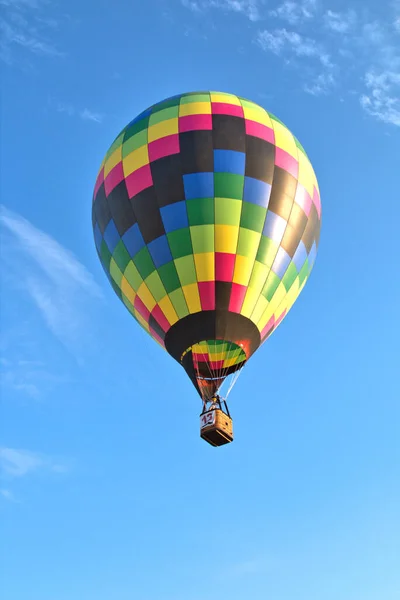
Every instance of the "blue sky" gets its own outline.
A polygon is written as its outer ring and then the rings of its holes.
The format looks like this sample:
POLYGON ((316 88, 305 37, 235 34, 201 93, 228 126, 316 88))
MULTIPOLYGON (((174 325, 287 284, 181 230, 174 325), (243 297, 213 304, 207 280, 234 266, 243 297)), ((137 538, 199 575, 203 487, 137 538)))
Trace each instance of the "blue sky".
POLYGON ((2 77, 1 280, 1 526, 3 543, 1 561, 4 600, 132 600, 213 600, 219 598, 265 600, 397 600, 400 596, 400 392, 398 358, 400 284, 396 259, 399 217, 400 93, 400 2, 320 0, 165 0, 97 2, 38 0, 0 0, 2 77), (137 326, 111 290, 96 256, 91 229, 91 197, 97 171, 107 147, 126 123, 150 104, 175 93, 213 88, 249 97, 280 117, 300 140, 313 163, 321 189, 323 220, 320 249, 311 278, 286 320, 246 367, 230 397, 236 436, 234 444, 215 450, 198 438, 199 399, 183 370, 137 326))

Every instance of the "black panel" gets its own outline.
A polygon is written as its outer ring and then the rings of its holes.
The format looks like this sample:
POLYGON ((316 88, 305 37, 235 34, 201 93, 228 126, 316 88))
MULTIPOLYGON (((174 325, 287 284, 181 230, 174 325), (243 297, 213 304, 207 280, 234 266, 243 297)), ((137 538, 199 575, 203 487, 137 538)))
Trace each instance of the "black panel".
POLYGON ((201 393, 197 382, 195 369, 194 369, 192 352, 190 350, 184 357, 182 362, 182 366, 183 366, 186 372, 196 389, 201 397, 201 393))
POLYGON ((302 236, 304 229, 297 228, 291 227, 293 226, 288 226, 285 231, 283 238, 280 245, 288 254, 292 258, 293 258, 302 236))
POLYGON ((111 192, 108 197, 108 203, 111 214, 119 234, 121 236, 132 226, 136 223, 136 219, 127 190, 125 180, 122 180, 111 192))
POLYGON ((209 339, 224 339, 242 346, 248 360, 259 346, 260 342, 260 335, 259 331, 253 322, 239 314, 227 311, 217 311, 204 311, 186 316, 175 323, 168 331, 165 337, 165 345, 168 352, 173 357, 179 362, 183 352, 196 343, 209 339))
POLYGON ((220 115, 212 115, 213 131, 213 143, 214 149, 219 149, 234 150, 242 152, 246 152, 246 146, 245 119, 239 117, 227 115, 220 115))
POLYGON ((217 310, 228 310, 230 301, 232 287, 232 283, 225 282, 219 281, 215 281, 215 297, 216 299, 215 306, 217 310))
POLYGON ((180 152, 182 173, 187 174, 199 172, 214 172, 213 137, 212 131, 190 131, 188 132, 180 133, 179 137, 180 143, 180 152))
POLYGON ((103 183, 98 190, 96 196, 94 204, 94 209, 96 217, 101 232, 103 235, 106 228, 112 217, 109 209, 108 202, 105 192, 104 183, 103 183))
POLYGON ((308 252, 310 252, 312 246, 315 241, 319 242, 319 229, 318 214, 314 204, 313 204, 309 215, 308 222, 307 226, 302 237, 302 240, 308 252))
POLYGON ((133 208, 141 233, 146 244, 148 244, 165 233, 155 191, 153 186, 142 191, 131 199, 133 208))
POLYGON ((181 158, 181 154, 177 154, 165 157, 152 162, 150 165, 159 208, 180 201, 185 200, 184 188, 182 175, 181 158))
POLYGON ((149 320, 149 325, 159 336, 163 341, 165 337, 165 332, 161 327, 153 316, 154 315, 150 315, 149 320))
POLYGON ((275 195, 279 197, 284 194, 294 199, 296 193, 297 185, 297 179, 289 173, 283 169, 275 165, 272 189, 270 203, 274 200, 273 196, 275 195))
POLYGON ((269 142, 253 136, 246 135, 246 160, 245 175, 265 182, 271 184, 272 184, 275 165, 275 146, 269 142))

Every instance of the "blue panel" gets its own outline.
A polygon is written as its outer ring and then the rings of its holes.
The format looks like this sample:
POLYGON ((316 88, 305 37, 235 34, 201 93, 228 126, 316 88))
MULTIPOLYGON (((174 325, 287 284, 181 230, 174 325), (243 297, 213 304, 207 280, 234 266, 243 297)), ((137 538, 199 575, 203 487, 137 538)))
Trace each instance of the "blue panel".
POLYGON ((205 198, 209 198, 214 196, 214 172, 205 172, 203 173, 196 173, 185 175, 183 176, 185 196, 186 200, 205 198))
POLYGON ((157 269, 163 265, 173 260, 167 238, 164 234, 151 242, 147 246, 152 258, 155 265, 157 269))
POLYGON ((308 258, 309 262, 310 270, 311 271, 315 261, 317 253, 317 249, 316 242, 314 242, 309 254, 308 258))
POLYGON ((302 241, 300 241, 298 248, 297 248, 293 257, 293 261, 295 265, 298 272, 300 272, 300 271, 304 264, 307 258, 307 251, 302 241))
POLYGON ((101 245, 103 238, 99 227, 97 222, 95 223, 94 232, 94 236, 96 247, 99 253, 101 252, 101 245))
POLYGON ((263 235, 271 239, 279 245, 282 240, 287 224, 287 223, 283 218, 269 210, 267 214, 263 229, 263 235))
POLYGON ((131 257, 133 257, 146 245, 141 234, 138 223, 135 223, 122 237, 124 243, 131 257))
POLYGON ((281 246, 278 250, 276 257, 272 266, 272 271, 281 279, 282 279, 291 261, 291 258, 285 250, 281 246))
POLYGON ((107 226, 104 232, 104 239, 111 254, 113 254, 115 248, 121 239, 117 229, 113 220, 111 220, 107 226))
POLYGON ((186 206, 186 201, 182 201, 172 204, 168 205, 160 209, 161 214, 164 226, 166 233, 169 233, 178 229, 185 228, 189 226, 186 206))
POLYGON ((245 160, 246 156, 245 153, 240 152, 231 150, 225 150, 219 149, 214 151, 214 171, 217 172, 234 173, 232 174, 244 175, 245 171, 245 160))
POLYGON ((270 196, 271 190, 271 185, 257 179, 249 177, 245 177, 244 189, 244 193, 243 200, 267 208, 269 203, 270 196))

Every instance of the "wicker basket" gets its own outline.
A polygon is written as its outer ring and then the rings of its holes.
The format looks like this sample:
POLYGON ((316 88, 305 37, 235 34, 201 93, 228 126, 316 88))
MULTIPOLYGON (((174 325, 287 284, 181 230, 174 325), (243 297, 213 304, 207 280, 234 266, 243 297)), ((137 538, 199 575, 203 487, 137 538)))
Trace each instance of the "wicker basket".
POLYGON ((200 417, 200 436, 202 438, 213 446, 220 446, 229 443, 233 441, 233 426, 231 417, 220 409, 214 409, 202 413, 200 417))

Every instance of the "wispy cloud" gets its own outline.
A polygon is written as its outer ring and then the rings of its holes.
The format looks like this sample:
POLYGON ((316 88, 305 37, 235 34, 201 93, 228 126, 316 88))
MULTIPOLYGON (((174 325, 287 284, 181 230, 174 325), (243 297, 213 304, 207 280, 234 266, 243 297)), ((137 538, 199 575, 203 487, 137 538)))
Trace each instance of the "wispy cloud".
POLYGON ((7 447, 0 447, 0 465, 3 474, 11 478, 16 478, 23 477, 35 472, 42 471, 56 473, 65 473, 68 469, 67 465, 58 461, 53 458, 43 454, 26 450, 7 447))
POLYGON ((300 57, 316 58, 324 67, 332 67, 330 56, 325 51, 323 47, 315 40, 311 38, 303 36, 297 32, 283 28, 270 31, 268 30, 260 31, 256 37, 256 41, 261 48, 266 51, 270 51, 277 55, 285 54, 286 57, 291 54, 300 57))
POLYGON ((312 19, 315 15, 316 8, 317 4, 316 0, 305 0, 301 1, 287 0, 276 8, 269 11, 270 16, 276 17, 288 22, 289 24, 294 25, 306 20, 312 19))
POLYGON ((90 337, 89 316, 93 311, 93 303, 102 297, 102 292, 90 273, 71 252, 49 235, 37 228, 23 217, 1 206, 0 211, 0 222, 3 234, 8 236, 7 242, 3 244, 3 259, 9 267, 10 281, 14 281, 15 286, 27 294, 40 312, 49 330, 71 351, 78 357, 84 345, 84 339, 90 337))
POLYGON ((368 92, 362 95, 360 99, 361 105, 366 112, 372 116, 383 122, 398 126, 400 127, 400 72, 396 72, 384 71, 379 73, 373 71, 366 73, 365 80, 365 84, 368 92))
MULTIPOLYGON (((102 123, 104 119, 104 114, 91 110, 87 108, 81 109, 77 109, 72 105, 68 103, 59 102, 55 104, 55 108, 57 112, 64 114, 70 117, 76 116, 80 118, 85 121, 91 121, 97 123, 102 123)), ((52 100, 50 100, 50 104, 54 104, 52 100)))
POLYGON ((0 0, 1 15, 0 20, 0 59, 9 64, 15 60, 14 51, 20 49, 26 52, 38 55, 53 57, 58 57, 64 55, 52 40, 49 34, 58 24, 56 20, 47 14, 48 4, 47 0, 0 0))
POLYGON ((0 495, 6 500, 10 502, 16 502, 15 496, 11 490, 3 488, 4 489, 0 489, 0 495))
POLYGON ((324 22, 326 27, 334 32, 341 34, 347 33, 356 25, 357 17, 355 11, 351 9, 347 11, 342 13, 329 10, 324 14, 324 22))
POLYGON ((199 14, 213 8, 242 14, 247 17, 251 21, 256 21, 260 19, 259 0, 181 0, 182 5, 186 8, 191 10, 194 12, 199 14))

